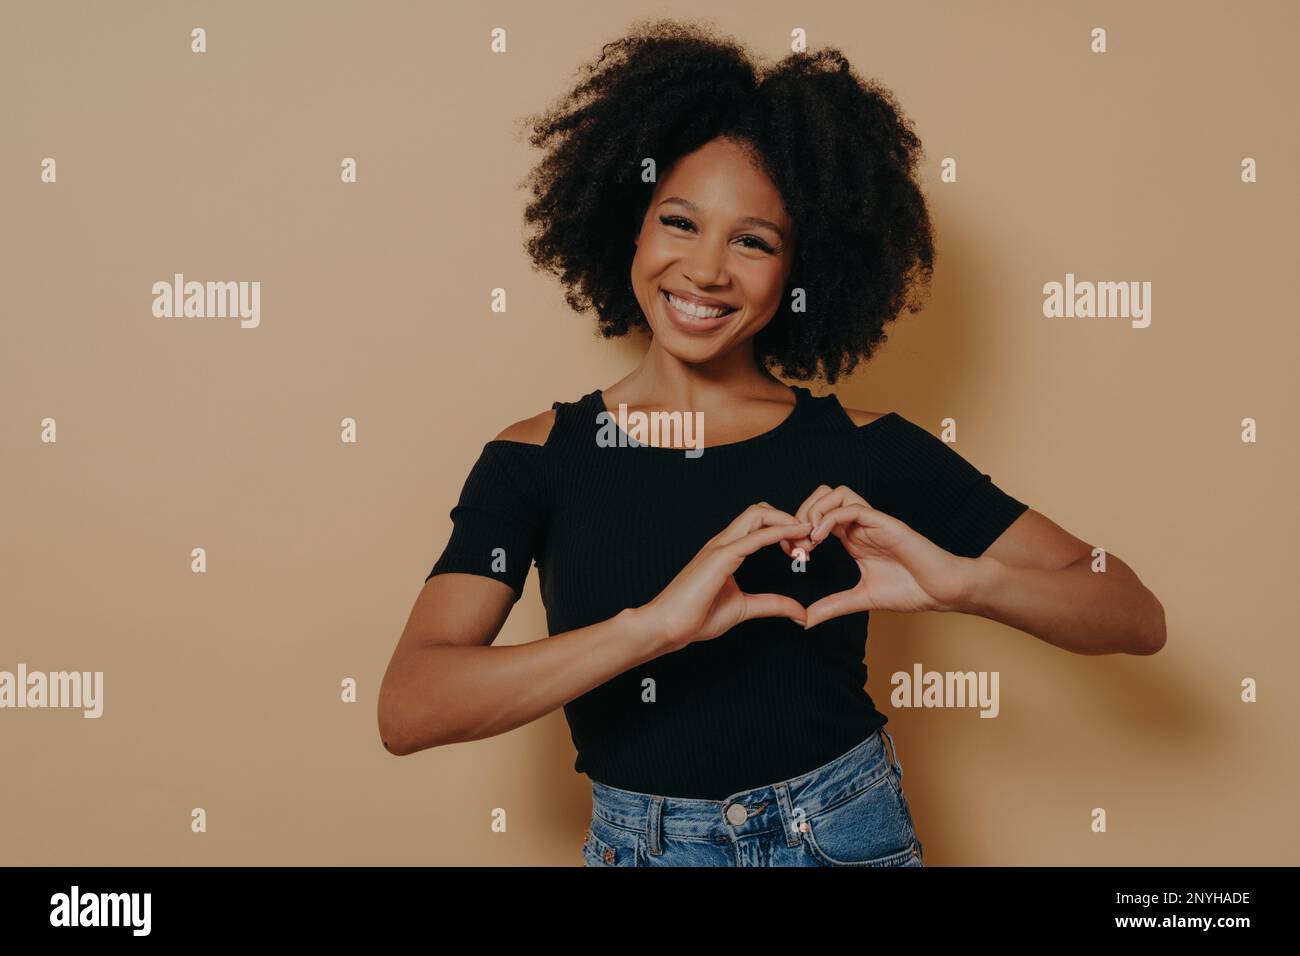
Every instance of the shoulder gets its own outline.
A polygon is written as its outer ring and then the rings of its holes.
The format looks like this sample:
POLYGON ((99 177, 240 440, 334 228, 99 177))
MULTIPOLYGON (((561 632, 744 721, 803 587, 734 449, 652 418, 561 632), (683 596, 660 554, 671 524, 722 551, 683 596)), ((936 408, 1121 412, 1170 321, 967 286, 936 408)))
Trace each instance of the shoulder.
POLYGON ((836 429, 842 429, 846 423, 854 430, 857 440, 865 442, 874 438, 876 432, 891 430, 887 427, 901 417, 895 412, 880 412, 847 407, 843 405, 836 393, 832 391, 817 400, 819 407, 826 409, 825 413, 836 419, 836 429))
POLYGON ((494 440, 510 441, 541 446, 546 443, 555 420, 556 413, 553 407, 531 417, 512 423, 500 432, 494 440))
POLYGON ((555 411, 549 411, 512 423, 483 444, 466 480, 466 488, 483 500, 503 492, 532 505, 543 505, 550 495, 550 456, 546 447, 555 411))
POLYGON ((868 411, 845 407, 844 411, 853 422, 855 426, 861 426, 869 424, 881 418, 886 417, 893 413, 868 411))

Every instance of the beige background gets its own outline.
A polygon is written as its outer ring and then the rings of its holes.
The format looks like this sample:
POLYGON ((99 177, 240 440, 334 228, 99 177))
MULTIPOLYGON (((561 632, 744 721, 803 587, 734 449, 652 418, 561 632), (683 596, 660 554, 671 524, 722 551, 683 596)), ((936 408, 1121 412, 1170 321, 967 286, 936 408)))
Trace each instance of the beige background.
MULTIPOLYGON (((496 738, 395 758, 381 748, 374 714, 379 681, 414 598, 450 531, 449 510, 481 445, 509 423, 616 381, 637 362, 644 342, 604 342, 523 255, 520 181, 536 157, 514 129, 570 86, 578 67, 643 13, 693 14, 697 4, 43 3, 6 1, 0 9, 0 190, 3 264, 1 669, 105 671, 105 713, 0 710, 0 862, 15 864, 578 864, 590 798, 560 711, 496 738), (262 327, 242 330, 234 319, 154 319, 150 284, 180 271, 193 280, 262 281, 262 327), (489 54, 489 30, 507 28, 509 53, 489 54), (340 184, 339 162, 357 158, 360 183, 340 184), (207 28, 208 53, 189 53, 192 27, 207 28), (508 289, 508 314, 488 311, 494 286, 508 289), (58 420, 58 444, 38 441, 43 417, 58 420), (359 443, 339 442, 342 418, 358 420, 359 443), (57 159, 58 184, 39 182, 42 158, 57 159), (191 548, 207 548, 208 573, 190 572, 191 548), (343 678, 359 681, 359 703, 339 701, 343 678), (191 808, 206 808, 208 832, 190 832, 191 808), (488 829, 494 807, 508 811, 508 833, 488 829)), ((930 308, 898 322, 882 355, 835 388, 845 405, 901 413, 937 433, 944 415, 962 422, 959 451, 1015 496, 1131 564, 1167 607, 1169 645, 1155 658, 1074 656, 1000 624, 968 616, 873 614, 869 691, 889 713, 928 864, 1296 864, 1296 561, 1295 242, 1297 215, 1294 38, 1299 17, 1293 4, 713 3, 710 18, 766 58, 784 55, 794 26, 894 89, 923 139, 939 256, 930 308), (927 669, 1000 671, 1001 716, 987 721, 971 710, 888 711, 889 674, 920 661, 927 669), (1152 281, 1152 324, 1043 318, 1041 286, 1070 272, 1081 279, 1152 281), (1088 52, 1092 27, 1108 29, 1110 53, 1088 52), (958 158, 959 182, 939 183, 938 162, 958 158), (1239 702, 1242 678, 1260 681, 1259 703, 1239 702), (1244 156, 1259 161, 1259 183, 1239 182, 1244 156), (1238 440, 1245 416, 1259 420, 1258 444, 1238 440), (1094 806, 1108 810, 1108 833, 1089 832, 1094 806)), ((534 571, 500 641, 517 644, 547 635, 534 571)))

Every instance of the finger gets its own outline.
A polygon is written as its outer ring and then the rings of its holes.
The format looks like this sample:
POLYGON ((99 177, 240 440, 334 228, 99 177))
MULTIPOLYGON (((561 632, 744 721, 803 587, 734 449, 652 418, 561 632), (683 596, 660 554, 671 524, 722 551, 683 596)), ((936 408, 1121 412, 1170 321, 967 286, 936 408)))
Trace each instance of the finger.
MULTIPOLYGON (((850 504, 867 505, 866 501, 852 489, 845 485, 840 485, 832 489, 822 485, 827 490, 818 497, 812 498, 796 514, 797 520, 808 520, 816 527, 820 524, 824 515, 835 508, 850 504)), ((808 543, 810 548, 816 546, 825 536, 824 532, 821 536, 812 536, 808 543)))
MULTIPOLYGON (((804 515, 798 516, 800 520, 807 520, 813 525, 814 531, 823 526, 825 515, 838 508, 850 503, 851 498, 846 496, 856 497, 851 491, 842 487, 830 489, 824 494, 809 505, 804 515)), ((826 537, 825 528, 819 533, 810 534, 808 541, 809 550, 816 547, 826 537)))
POLYGON ((744 592, 744 610, 741 620, 769 617, 785 617, 795 621, 802 627, 805 623, 805 610, 801 604, 788 596, 771 593, 749 594, 744 592))
POLYGON ((829 485, 821 484, 804 500, 796 510, 794 514, 797 520, 807 520, 807 512, 810 506, 826 494, 832 490, 829 485))
POLYGON ((830 520, 829 516, 842 514, 846 508, 832 501, 834 494, 827 496, 809 511, 808 520, 813 526, 809 536, 810 540, 816 545, 826 538, 831 528, 837 526, 837 521, 830 520))
MULTIPOLYGON (((821 484, 809 495, 794 513, 795 521, 809 521, 809 511, 822 498, 833 490, 827 485, 821 484)), ((802 547, 806 556, 816 544, 810 540, 806 539, 798 542, 792 542, 792 546, 802 547)))
POLYGON ((810 629, 825 621, 847 614, 871 609, 869 601, 864 593, 854 590, 847 590, 830 595, 815 602, 806 609, 805 629, 810 629))
POLYGON ((867 502, 855 492, 846 486, 841 485, 832 490, 812 505, 806 515, 800 516, 800 520, 810 520, 816 527, 824 515, 835 508, 853 504, 867 506, 867 502))
POLYGON ((786 555, 793 560, 808 560, 808 552, 806 548, 800 546, 798 541, 793 539, 783 539, 777 543, 786 555))
POLYGON ((761 527, 782 524, 797 523, 797 519, 792 515, 775 508, 766 502, 759 502, 748 507, 713 539, 712 543, 723 545, 728 544, 761 527))
POLYGON ((853 489, 846 485, 840 485, 835 490, 839 492, 849 501, 868 506, 870 505, 866 500, 853 489))
POLYGON ((872 548, 885 551, 909 568, 921 561, 936 546, 926 538, 913 531, 893 516, 864 505, 848 505, 825 514, 819 526, 810 531, 810 537, 819 542, 832 532, 852 552, 854 548, 872 548))
POLYGON ((743 561, 744 557, 755 552, 761 548, 783 539, 795 538, 807 535, 812 527, 806 523, 797 523, 762 527, 720 548, 719 553, 725 555, 732 572, 743 561))
POLYGON ((867 526, 871 524, 871 510, 864 505, 858 504, 849 504, 832 509, 823 514, 815 521, 810 536, 814 542, 821 542, 833 529, 842 530, 841 525, 852 524, 867 526))

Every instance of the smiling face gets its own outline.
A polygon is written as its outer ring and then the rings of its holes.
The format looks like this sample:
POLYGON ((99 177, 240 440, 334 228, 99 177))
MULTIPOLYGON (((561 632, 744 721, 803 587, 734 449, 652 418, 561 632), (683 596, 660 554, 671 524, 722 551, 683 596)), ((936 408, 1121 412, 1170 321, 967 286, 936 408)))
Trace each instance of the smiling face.
POLYGON ((684 362, 701 363, 727 353, 762 329, 777 312, 793 262, 793 226, 777 189, 765 173, 755 167, 744 149, 730 140, 716 139, 681 159, 656 186, 638 235, 630 274, 638 302, 653 331, 656 344, 684 362), (667 293, 680 297, 675 306, 667 293))

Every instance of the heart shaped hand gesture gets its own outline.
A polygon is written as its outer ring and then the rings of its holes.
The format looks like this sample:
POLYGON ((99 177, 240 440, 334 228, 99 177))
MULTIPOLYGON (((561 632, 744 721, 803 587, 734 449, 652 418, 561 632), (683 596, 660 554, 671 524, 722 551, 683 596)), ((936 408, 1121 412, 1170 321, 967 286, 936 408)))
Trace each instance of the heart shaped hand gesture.
POLYGON ((812 532, 812 526, 762 501, 749 507, 709 541, 656 598, 639 608, 645 619, 652 621, 660 647, 668 651, 677 650, 692 642, 710 640, 725 633, 744 621, 762 617, 786 617, 802 624, 805 616, 803 606, 791 597, 774 593, 752 594, 741 591, 733 575, 747 557, 763 547, 793 538, 804 538, 812 532))
POLYGON ((910 612, 954 609, 966 585, 963 563, 971 560, 951 554, 894 517, 872 508, 863 498, 846 486, 831 488, 822 484, 805 500, 794 516, 798 522, 811 522, 813 529, 807 538, 781 541, 782 550, 794 558, 800 550, 806 558, 828 535, 834 535, 861 569, 861 580, 853 588, 823 597, 807 608, 806 628, 845 614, 875 609, 910 612))

